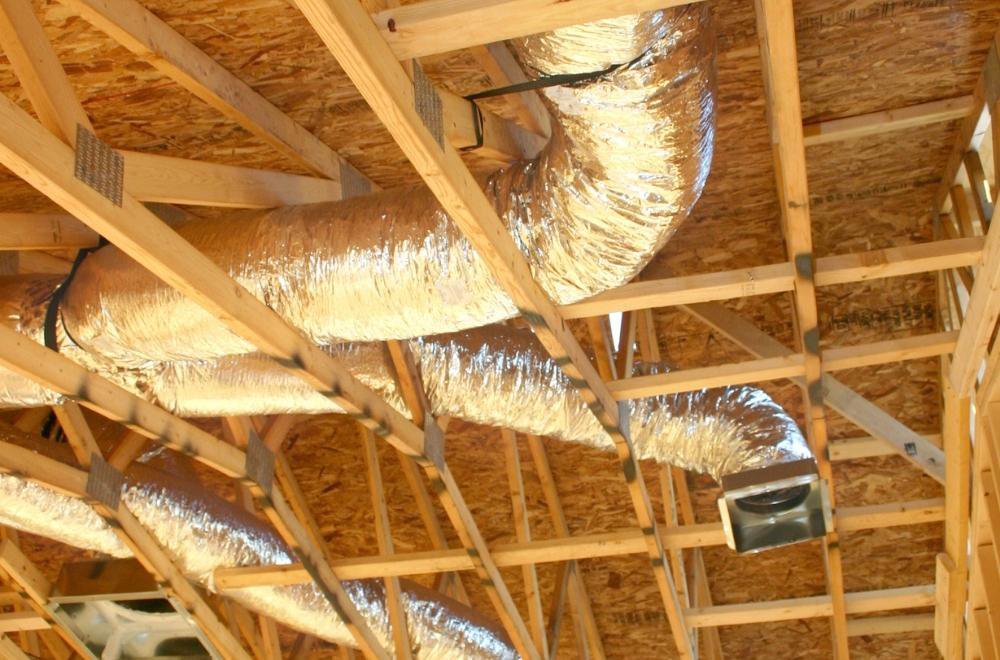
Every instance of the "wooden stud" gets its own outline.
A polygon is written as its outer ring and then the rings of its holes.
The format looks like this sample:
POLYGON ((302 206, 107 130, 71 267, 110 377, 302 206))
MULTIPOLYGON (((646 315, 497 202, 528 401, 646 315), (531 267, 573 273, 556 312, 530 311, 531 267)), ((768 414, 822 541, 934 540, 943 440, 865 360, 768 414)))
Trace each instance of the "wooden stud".
MULTIPOLYGON (((531 542, 531 534, 517 439, 515 433, 508 429, 501 429, 501 433, 506 461, 508 486, 512 505, 513 519, 516 538, 519 543, 531 542)), ((526 564, 521 567, 532 637, 536 646, 544 657, 548 657, 549 646, 547 641, 545 620, 537 574, 534 564, 526 564)))
POLYGON ((891 131, 903 130, 935 123, 942 123, 964 118, 972 111, 973 99, 971 96, 943 99, 900 108, 881 111, 804 125, 803 130, 805 147, 832 142, 881 135, 891 131))
MULTIPOLYGON (((380 554, 391 556, 394 552, 384 488, 380 469, 376 442, 370 431, 361 427, 363 454, 367 468, 369 488, 374 511, 377 546, 380 554)), ((414 658, 413 650, 408 631, 406 612, 404 608, 402 592, 398 577, 386 577, 384 581, 389 622, 396 658, 405 659, 414 658)))
MULTIPOLYGON (((618 531, 491 546, 490 551, 498 567, 520 566, 529 563, 558 562, 642 553, 644 549, 643 533, 639 528, 618 531)), ((374 556, 335 560, 329 564, 341 580, 425 574, 475 569, 474 563, 462 549, 396 553, 393 557, 374 556)), ((944 519, 943 499, 842 508, 838 518, 838 532, 845 533, 863 530, 940 521, 944 519)), ((272 567, 246 567, 216 570, 214 580, 220 588, 230 589, 258 585, 283 585, 307 582, 310 578, 300 565, 292 564, 272 567)), ((661 531, 661 541, 667 549, 695 548, 726 545, 721 523, 697 523, 661 531)))
POLYGON ((406 60, 483 44, 488 44, 549 31, 562 27, 687 4, 690 0, 572 0, 555 4, 546 0, 425 0, 421 2, 377 12, 372 18, 381 33, 379 40, 388 43, 395 59, 406 60))
MULTIPOLYGON (((752 268, 633 282, 581 301, 559 307, 565 319, 606 315, 613 312, 705 302, 794 290, 794 266, 788 262, 752 268)), ((926 243, 841 255, 822 257, 816 260, 815 286, 825 286, 874 280, 945 269, 979 265, 984 241, 981 236, 933 241, 926 243)))
POLYGON ((59 406, 53 407, 53 411, 65 434, 68 442, 79 464, 86 469, 90 467, 93 454, 102 455, 100 450, 79 405, 71 401, 59 406))

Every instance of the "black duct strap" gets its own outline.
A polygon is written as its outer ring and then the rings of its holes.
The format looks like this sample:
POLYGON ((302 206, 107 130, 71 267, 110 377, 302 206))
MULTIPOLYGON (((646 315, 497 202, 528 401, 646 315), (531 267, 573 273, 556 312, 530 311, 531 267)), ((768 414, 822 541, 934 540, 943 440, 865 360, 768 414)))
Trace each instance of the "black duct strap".
POLYGON ((602 70, 588 72, 550 75, 510 85, 477 92, 463 97, 470 101, 518 93, 551 87, 568 85, 597 79, 624 67, 629 67, 638 62, 647 55, 645 51, 631 61, 612 65, 602 70))
POLYGON ((80 266, 89 254, 107 245, 108 241, 104 237, 100 237, 97 246, 80 249, 77 254, 69 273, 52 294, 45 314, 44 325, 44 340, 46 347, 58 353, 58 345, 56 331, 56 323, 58 319, 59 306, 80 266))

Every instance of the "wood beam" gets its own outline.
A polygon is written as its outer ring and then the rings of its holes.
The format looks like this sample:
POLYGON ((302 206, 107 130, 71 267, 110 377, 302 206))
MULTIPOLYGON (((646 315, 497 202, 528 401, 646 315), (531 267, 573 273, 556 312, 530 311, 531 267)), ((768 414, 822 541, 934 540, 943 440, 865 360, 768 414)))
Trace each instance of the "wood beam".
POLYGON ((265 208, 333 201, 344 198, 340 183, 328 179, 213 163, 131 151, 122 151, 129 192, 140 201, 190 205, 241 208, 265 208))
MULTIPOLYGON (((579 563, 574 561, 567 563, 570 601, 574 616, 580 622, 585 634, 587 651, 594 660, 603 660, 606 656, 601 636, 596 621, 579 563)), ((528 444, 538 477, 555 531, 558 538, 569 538, 571 534, 556 485, 555 478, 542 439, 536 436, 528 435, 528 444)))
POLYGON ((68 144, 75 145, 78 125, 93 131, 89 118, 79 102, 64 73, 35 14, 31 2, 27 0, 0 0, 0 43, 42 124, 51 132, 68 144))
MULTIPOLYGON (((730 605, 718 605, 706 608, 693 608, 689 613, 689 619, 694 627, 729 625, 741 625, 774 621, 826 617, 832 616, 832 603, 829 595, 730 605)), ((887 610, 906 609, 934 605, 934 585, 919 586, 869 591, 854 592, 845 594, 845 608, 848 614, 860 614, 887 610)))
POLYGON ((376 13, 372 18, 380 31, 382 39, 390 45, 394 58, 404 60, 551 31, 558 28, 631 14, 688 4, 691 0, 571 0, 560 2, 544 0, 424 0, 417 3, 389 9, 376 13))
POLYGON ((884 134, 890 132, 961 119, 969 115, 973 108, 973 96, 963 96, 961 97, 944 99, 908 106, 808 124, 803 127, 805 146, 809 146, 884 134))
POLYGON ((0 250, 70 250, 96 246, 98 242, 98 234, 71 216, 64 214, 0 213, 0 250))
MULTIPOLYGON (((361 427, 362 451, 367 469, 369 490, 374 512, 377 547, 381 555, 394 555, 394 546, 391 533, 384 487, 379 464, 377 445, 374 437, 368 429, 361 427)), ((386 604, 388 612, 389 625, 395 653, 394 658, 406 660, 414 657, 403 600, 402 591, 398 577, 384 578, 386 604)))
MULTIPOLYGON (((531 541, 531 530, 524 486, 519 448, 515 433, 508 429, 501 429, 501 436, 504 448, 508 485, 512 507, 512 514, 516 538, 519 543, 526 543, 531 541)), ((545 619, 537 573, 534 564, 526 564, 521 567, 532 635, 535 645, 547 659, 549 647, 545 619)))
MULTIPOLYGON (((502 87, 527 82, 527 77, 504 42, 496 42, 471 49, 472 54, 495 87, 502 87)), ((551 119, 537 91, 528 91, 504 97, 518 119, 519 124, 534 134, 544 137, 551 136, 551 119)))
POLYGON ((849 619, 848 624, 848 636, 890 635, 913 632, 931 631, 934 627, 934 616, 931 612, 921 614, 895 615, 849 619))
MULTIPOLYGON (((615 312, 698 303, 794 290, 794 265, 785 263, 726 271, 634 282, 579 302, 561 306, 560 310, 565 318, 580 318, 605 315, 615 312)), ((862 282, 926 272, 979 265, 984 241, 982 236, 935 241, 919 244, 841 255, 822 257, 816 260, 815 282, 817 286, 862 282)))
MULTIPOLYGON (((454 222, 461 229, 498 282, 506 290, 543 345, 572 380, 586 384, 577 390, 614 441, 640 526, 655 530, 656 520, 626 429, 620 428, 619 407, 556 308, 531 275, 531 269, 487 197, 451 145, 435 139, 433 120, 426 124, 416 110, 416 97, 435 93, 410 79, 359 3, 327 0, 297 0, 297 5, 394 138, 454 222)), ((648 554, 670 627, 682 658, 692 657, 693 650, 658 534, 648 534, 648 554)), ((523 651, 531 646, 524 629, 511 636, 523 651)), ((527 653, 536 658, 536 651, 527 653)))
MULTIPOLYGON (((500 544, 490 547, 498 567, 513 567, 531 563, 558 562, 644 553, 644 545, 641 529, 634 528, 612 532, 564 537, 522 543, 500 544)), ((470 570, 474 568, 472 561, 462 549, 401 553, 390 556, 359 557, 332 561, 331 566, 340 579, 359 579, 470 570)), ((844 507, 838 517, 838 532, 845 533, 895 526, 943 521, 944 517, 943 500, 937 499, 859 507, 844 507)), ((298 565, 273 566, 218 569, 215 573, 215 582, 221 588, 229 589, 268 584, 281 585, 296 584, 308 581, 309 575, 298 565)), ((685 524, 660 532, 661 540, 667 549, 697 548, 726 545, 725 536, 720 523, 685 524)))
MULTIPOLYGON (((830 441, 830 457, 832 461, 847 460, 853 460, 871 457, 891 455, 897 452, 891 444, 880 438, 868 435, 848 438, 834 439, 830 441)), ((940 446, 941 442, 940 434, 923 435, 924 440, 930 444, 940 446)))

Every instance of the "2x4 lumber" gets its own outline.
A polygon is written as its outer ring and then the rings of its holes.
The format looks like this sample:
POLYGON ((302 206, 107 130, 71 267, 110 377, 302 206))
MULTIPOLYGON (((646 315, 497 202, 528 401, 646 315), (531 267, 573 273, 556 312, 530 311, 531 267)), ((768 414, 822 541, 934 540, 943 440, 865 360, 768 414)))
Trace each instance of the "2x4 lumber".
POLYGON ((29 660, 29 656, 15 643, 8 637, 4 635, 0 635, 0 657, 4 660, 29 660))
POLYGON ((69 250, 97 246, 99 236, 85 225, 69 215, 62 214, 0 213, 0 250, 69 250))
MULTIPOLYGON (((682 659, 693 656, 690 641, 656 528, 656 520, 629 437, 621 425, 617 404, 553 304, 532 277, 530 267, 488 199, 453 147, 446 143, 439 144, 416 110, 414 85, 361 6, 355 2, 335 2, 331 0, 300 0, 296 3, 446 211, 474 247, 499 284, 505 289, 547 351, 555 358, 569 378, 584 385, 577 390, 615 443, 639 524, 655 532, 648 535, 648 555, 675 642, 682 659)), ((512 637, 521 652, 537 658, 522 624, 512 637)))
POLYGON ((803 127, 805 146, 810 146, 883 134, 892 131, 908 129, 935 123, 946 122, 964 118, 972 111, 973 101, 972 95, 954 98, 942 99, 914 105, 808 124, 803 127))
POLYGON ((957 396, 966 397, 972 393, 982 362, 986 355, 995 325, 1000 314, 1000 295, 996 294, 1000 286, 1000 232, 991 231, 987 234, 983 254, 983 262, 974 281, 965 312, 965 318, 960 330, 949 374, 950 383, 957 396))
MULTIPOLYGON (((794 265, 786 263, 702 274, 633 282, 582 301, 562 306, 560 310, 565 318, 579 318, 604 315, 614 312, 706 302, 794 290, 794 265)), ((818 258, 816 262, 815 283, 820 286, 869 281, 931 271, 979 265, 984 241, 982 236, 934 241, 926 243, 818 258)))
POLYGON ((67 79, 34 12, 34 8, 29 0, 0 0, 0 44, 43 126, 69 144, 75 144, 78 124, 91 131, 92 126, 67 79))
MULTIPOLYGON (((473 55, 495 87, 501 87, 526 82, 527 78, 505 43, 496 42, 472 49, 473 55)), ((519 124, 536 135, 547 137, 551 135, 551 119, 537 92, 527 91, 516 94, 506 95, 506 99, 518 120, 519 124)))
POLYGON ((932 613, 895 615, 848 619, 848 636, 854 636, 887 635, 911 632, 929 631, 934 629, 934 616, 932 613))
MULTIPOLYGON (((717 387, 804 376, 806 355, 790 354, 735 363, 673 371, 668 373, 633 377, 616 380, 607 385, 617 401, 717 387)), ((845 347, 832 348, 822 351, 822 369, 826 372, 941 355, 951 352, 956 342, 958 332, 942 332, 845 347)))
MULTIPOLYGON (((574 616, 581 624, 586 636, 586 645, 591 658, 600 660, 606 657, 601 636, 599 631, 579 563, 574 561, 567 564, 569 575, 569 593, 574 616)), ((569 538, 571 534, 561 501, 549 459, 541 438, 529 434, 528 439, 529 449, 557 537, 562 538, 569 538)))
POLYGON ((16 612, 10 612, 0 613, 0 633, 5 633, 23 631, 46 630, 51 628, 50 624, 43 616, 31 611, 18 611, 16 612))
MULTIPOLYGON (((917 434, 872 403, 830 375, 824 375, 822 382, 824 403, 867 432, 891 444, 897 453, 943 485, 945 460, 943 451, 923 436, 917 434)), ((790 350, 743 318, 716 303, 703 303, 684 307, 688 312, 701 319, 718 332, 757 357, 770 357, 790 354, 790 350)))
POLYGON ((990 184, 986 179, 982 161, 978 151, 970 149, 965 155, 963 162, 971 187, 970 191, 976 213, 984 230, 988 228, 990 220, 993 214, 993 202, 990 198, 990 184))
POLYGON ((151 443, 147 437, 130 429, 127 429, 109 456, 108 463, 120 471, 124 471, 134 460, 140 456, 145 449, 151 443))
MULTIPOLYGON (((644 547, 641 529, 634 528, 619 531, 532 541, 528 543, 498 544, 490 548, 498 567, 513 567, 531 563, 558 562, 643 553, 644 547)), ((462 549, 453 550, 401 553, 390 556, 360 557, 332 561, 331 566, 340 579, 361 579, 378 577, 428 574, 452 571, 473 570, 474 564, 462 549)), ((848 533, 862 530, 942 521, 944 517, 943 499, 858 507, 844 507, 838 517, 838 532, 848 533)), ((219 587, 228 589, 267 584, 279 585, 296 584, 310 580, 300 564, 219 569, 215 573, 215 582, 219 587)), ((660 532, 662 542, 667 549, 683 549, 726 545, 725 536, 720 523, 687 524, 660 532)))
POLYGON ((130 193, 140 201, 203 206, 243 208, 269 208, 290 205, 335 201, 343 197, 340 183, 322 178, 199 161, 131 151, 120 151, 124 160, 127 184, 130 193))
POLYGON ((100 456, 101 452, 79 405, 75 402, 69 401, 62 405, 53 407, 53 411, 61 426, 66 436, 68 443, 81 467, 86 469, 90 467, 91 461, 94 454, 100 456))
MULTIPOLYGON (((694 627, 732 625, 741 625, 774 621, 824 617, 832 617, 832 603, 829 595, 763 602, 720 605, 704 608, 692 608, 688 614, 688 619, 694 627)), ((906 609, 934 605, 934 585, 917 586, 871 591, 854 592, 845 594, 845 609, 848 614, 861 614, 887 610, 906 609)))
MULTIPOLYGON (((63 4, 137 56, 214 108, 272 146, 287 157, 326 178, 341 184, 343 171, 351 166, 329 147, 201 50, 140 4, 132 0, 61 0, 63 4)), ((364 178, 355 171, 352 176, 364 178)))
POLYGON ((956 140, 943 173, 942 179, 934 200, 934 210, 940 209, 949 196, 950 189, 957 177, 965 156, 976 132, 984 105, 992 112, 1000 94, 1000 54, 1000 31, 994 35, 987 53, 985 65, 972 94, 972 102, 968 112, 960 125, 956 140))
POLYGON ((425 0, 421 2, 377 12, 372 18, 397 59, 404 60, 546 32, 563 27, 631 14, 688 4, 690 0, 425 0))
MULTIPOLYGON (((175 450, 183 452, 233 478, 247 478, 245 453, 117 386, 10 329, 0 326, 0 365, 31 379, 43 386, 73 398, 95 411, 175 450)), ((269 497, 265 511, 274 523, 276 519, 283 524, 278 527, 286 541, 298 550, 299 556, 308 560, 317 580, 350 620, 348 626, 360 639, 358 643, 373 649, 378 648, 370 632, 357 626, 354 622, 363 622, 359 614, 324 561, 321 550, 315 547, 279 491, 274 489, 269 497)), ((66 475, 65 469, 58 468, 60 474, 66 475)), ((50 466, 49 471, 58 469, 50 466)))
MULTIPOLYGON (((865 435, 852 438, 840 438, 830 441, 830 461, 847 461, 862 458, 870 458, 874 456, 886 456, 896 453, 896 449, 890 444, 881 438, 869 435, 865 435)), ((937 445, 941 445, 941 434, 933 434, 923 436, 925 441, 937 445)))
POLYGON ((975 550, 978 562, 979 572, 979 578, 982 582, 986 595, 986 608, 991 632, 994 640, 1000 640, 1000 604, 995 595, 1000 592, 1000 568, 998 568, 995 550, 992 544, 978 546, 975 550))
MULTIPOLYGON (((516 540, 520 543, 526 543, 531 541, 530 521, 525 493, 518 442, 514 432, 508 429, 502 429, 501 433, 504 449, 508 486, 512 507, 512 514, 516 540)), ((549 647, 540 590, 536 568, 533 564, 526 564, 521 566, 528 612, 528 620, 535 645, 544 657, 548 657, 549 647)))
MULTIPOLYGON (((963 630, 967 597, 968 551, 971 447, 970 438, 970 399, 956 396, 946 378, 942 378, 943 413, 942 418, 942 435, 946 459, 945 486, 945 528, 944 551, 948 561, 946 566, 947 572, 946 589, 939 588, 945 608, 939 620, 939 629, 935 633, 935 639, 944 642, 938 646, 944 657, 957 657, 961 655, 964 637, 963 630)), ((947 375, 947 361, 942 359, 942 376, 947 375)))
MULTIPOLYGON (((377 547, 381 555, 392 555, 394 551, 384 487, 380 468, 376 442, 370 431, 362 427, 361 432, 363 447, 362 452, 367 468, 369 490, 374 512, 377 547)), ((405 659, 413 658, 413 650, 410 640, 406 613, 403 603, 402 591, 398 577, 386 577, 384 581, 389 623, 396 658, 405 659)))
MULTIPOLYGON (((819 474, 829 485, 828 499, 836 517, 836 492, 828 452, 828 442, 822 383, 823 376, 809 201, 792 0, 754 0, 765 94, 783 233, 789 260, 795 267, 793 304, 797 339, 804 353, 805 372, 801 383, 809 441, 815 457, 819 474)), ((831 606, 831 617, 834 657, 842 659, 849 657, 842 561, 838 533, 832 529, 823 540, 823 554, 831 606)))

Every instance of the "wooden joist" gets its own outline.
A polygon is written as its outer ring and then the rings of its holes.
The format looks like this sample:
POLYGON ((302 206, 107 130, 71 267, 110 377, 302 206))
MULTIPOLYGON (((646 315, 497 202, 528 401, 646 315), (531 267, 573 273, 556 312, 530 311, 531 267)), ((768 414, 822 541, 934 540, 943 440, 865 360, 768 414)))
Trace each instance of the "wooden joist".
POLYGON ((98 234, 71 216, 63 214, 0 213, 0 250, 69 250, 96 246, 98 242, 98 234))
MULTIPOLYGON (((557 562, 644 553, 645 549, 642 531, 637 528, 612 532, 571 536, 520 543, 491 545, 491 551, 498 567, 511 567, 534 563, 557 562)), ((339 579, 359 579, 471 570, 475 567, 467 554, 460 549, 443 551, 426 551, 344 559, 330 562, 339 579)), ((842 508, 838 520, 838 532, 848 533, 862 530, 941 521, 944 515, 943 500, 934 499, 871 506, 842 508)), ((216 570, 215 581, 220 588, 236 588, 264 584, 296 584, 309 580, 308 574, 299 565, 248 567, 216 570)), ((661 530, 661 541, 667 549, 699 548, 726 545, 721 523, 698 523, 661 530)))
MULTIPOLYGON (((692 608, 688 615, 688 619, 694 627, 729 625, 741 625, 765 622, 833 616, 832 603, 829 595, 772 601, 729 605, 718 605, 706 608, 692 608)), ((919 586, 869 591, 854 592, 845 594, 845 608, 847 614, 861 614, 880 611, 924 607, 934 604, 934 585, 919 586)))
MULTIPOLYGON (((561 306, 560 310, 565 318, 579 318, 603 315, 615 312, 713 301, 794 290, 794 265, 786 262, 758 267, 634 282, 579 302, 561 306)), ((820 286, 869 281, 883 278, 979 265, 984 241, 982 236, 935 241, 926 243, 841 255, 822 257, 816 260, 815 284, 820 286)))
POLYGON ((804 142, 807 147, 837 141, 879 135, 892 131, 908 129, 935 123, 946 122, 964 118, 973 110, 973 99, 970 95, 927 102, 905 107, 873 112, 860 115, 824 121, 804 126, 804 142))
MULTIPOLYGON (((668 373, 633 377, 613 381, 607 385, 617 400, 623 400, 725 386, 788 378, 797 378, 805 376, 805 356, 800 353, 767 357, 749 361, 674 371, 668 373)), ((823 350, 822 370, 826 372, 912 359, 937 356, 948 353, 954 348, 957 332, 944 332, 823 350)))
MULTIPOLYGON (((557 361, 568 377, 582 384, 577 390, 615 443, 635 511, 641 526, 655 531, 647 536, 649 559, 675 643, 682 658, 693 657, 690 640, 656 528, 655 516, 626 431, 620 427, 619 407, 556 308, 532 277, 529 266, 487 197, 452 146, 436 138, 435 119, 418 114, 415 99, 436 93, 418 81, 412 81, 359 3, 327 0, 297 0, 298 6, 454 222, 462 231, 500 285, 505 289, 542 344, 557 361)), ((512 637, 522 654, 538 657, 522 624, 512 637)))
POLYGON ((376 13, 372 18, 397 59, 404 60, 546 32, 562 27, 691 3, 690 0, 564 0, 560 2, 549 0, 424 0, 417 3, 392 8, 376 13))

